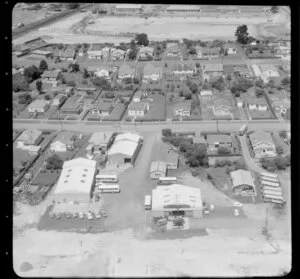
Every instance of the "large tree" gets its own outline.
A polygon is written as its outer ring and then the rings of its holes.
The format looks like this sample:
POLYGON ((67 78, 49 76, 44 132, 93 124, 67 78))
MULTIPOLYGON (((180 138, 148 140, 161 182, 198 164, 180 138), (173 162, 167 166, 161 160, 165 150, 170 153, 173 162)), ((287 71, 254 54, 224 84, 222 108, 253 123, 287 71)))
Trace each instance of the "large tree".
POLYGON ((42 81, 38 80, 36 83, 36 87, 39 93, 43 92, 42 91, 42 85, 43 85, 42 81))
POLYGON ((237 42, 241 44, 247 44, 249 39, 248 34, 249 36, 248 32, 248 28, 247 25, 242 25, 238 26, 236 30, 235 35, 237 39, 237 42))
POLYGON ((270 9, 273 14, 275 14, 279 12, 279 7, 277 6, 272 6, 271 9, 270 9))
POLYGON ((22 78, 13 78, 13 91, 15 92, 24 91, 28 91, 29 89, 29 85, 27 81, 26 81, 24 77, 20 77, 22 78))
POLYGON ((138 45, 148 46, 149 44, 149 42, 147 34, 143 33, 139 33, 141 34, 137 34, 135 38, 135 41, 136 39, 138 45))
POLYGON ((26 93, 19 95, 18 100, 19 98, 19 104, 28 104, 32 102, 32 98, 30 94, 29 93, 26 93))
POLYGON ((34 65, 31 66, 24 69, 24 76, 27 82, 30 83, 35 80, 39 78, 40 76, 40 72, 38 68, 34 65))
POLYGON ((48 69, 48 65, 46 61, 45 60, 41 60, 39 66, 39 70, 41 73, 41 75, 44 71, 48 69))
POLYGON ((46 168, 49 170, 54 170, 61 169, 63 165, 63 161, 61 159, 58 155, 55 154, 51 156, 46 160, 47 166, 46 164, 46 168))

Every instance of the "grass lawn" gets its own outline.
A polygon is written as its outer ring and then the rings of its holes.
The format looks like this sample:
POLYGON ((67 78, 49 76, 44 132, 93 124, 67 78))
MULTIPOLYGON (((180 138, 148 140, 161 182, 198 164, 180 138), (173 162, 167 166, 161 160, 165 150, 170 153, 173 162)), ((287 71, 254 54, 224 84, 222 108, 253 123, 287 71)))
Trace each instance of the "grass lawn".
POLYGON ((103 118, 103 121, 107 121, 105 120, 112 121, 120 121, 122 117, 124 112, 125 112, 127 106, 121 103, 117 103, 119 104, 116 104, 113 110, 110 115, 103 118))
POLYGON ((50 171, 51 170, 42 169, 34 179, 31 183, 32 185, 49 186, 49 187, 55 184, 55 183, 58 179, 60 175, 60 170, 56 170, 50 171))
POLYGON ((32 158, 34 156, 31 156, 27 150, 24 150, 20 148, 17 148, 17 143, 14 143, 13 146, 13 162, 14 168, 21 168, 22 166, 21 162, 24 161, 26 161, 32 158))
POLYGON ((250 115, 252 119, 274 119, 274 117, 271 111, 270 110, 264 111, 252 110, 254 111, 250 110, 249 111, 250 115))

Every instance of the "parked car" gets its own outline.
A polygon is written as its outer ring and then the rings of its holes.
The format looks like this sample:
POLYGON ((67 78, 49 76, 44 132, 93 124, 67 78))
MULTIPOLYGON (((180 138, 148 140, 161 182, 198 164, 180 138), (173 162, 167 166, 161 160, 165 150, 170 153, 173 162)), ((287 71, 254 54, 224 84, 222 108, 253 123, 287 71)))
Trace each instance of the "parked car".
POLYGON ((58 219, 62 218, 61 217, 59 213, 56 213, 56 218, 58 219))
POLYGON ((96 219, 100 219, 101 218, 101 214, 99 213, 98 212, 95 216, 96 219))
POLYGON ((91 212, 88 212, 87 215, 88 220, 92 220, 93 218, 93 216, 91 212))
POLYGON ((73 218, 77 218, 78 217, 78 213, 76 212, 73 213, 73 218))
POLYGON ((69 219, 73 216, 68 212, 66 212, 65 214, 68 219, 69 219))
POLYGON ((234 215, 237 216, 239 216, 239 210, 237 209, 234 210, 234 215))
POLYGON ((159 222, 157 223, 159 227, 160 226, 168 224, 167 223, 167 219, 165 218, 163 218, 157 221, 159 222))
POLYGON ((99 213, 103 216, 101 217, 105 217, 104 218, 108 216, 108 213, 104 211, 102 211, 99 213))

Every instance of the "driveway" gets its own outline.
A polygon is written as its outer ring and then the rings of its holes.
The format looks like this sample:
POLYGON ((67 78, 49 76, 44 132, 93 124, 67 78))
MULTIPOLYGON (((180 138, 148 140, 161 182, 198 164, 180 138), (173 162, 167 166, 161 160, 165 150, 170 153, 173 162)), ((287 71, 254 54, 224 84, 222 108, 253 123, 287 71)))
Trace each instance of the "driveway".
POLYGON ((256 172, 260 173, 264 172, 265 174, 267 171, 256 164, 254 160, 250 155, 246 140, 245 135, 239 137, 241 144, 243 154, 245 162, 249 168, 250 169, 256 172))

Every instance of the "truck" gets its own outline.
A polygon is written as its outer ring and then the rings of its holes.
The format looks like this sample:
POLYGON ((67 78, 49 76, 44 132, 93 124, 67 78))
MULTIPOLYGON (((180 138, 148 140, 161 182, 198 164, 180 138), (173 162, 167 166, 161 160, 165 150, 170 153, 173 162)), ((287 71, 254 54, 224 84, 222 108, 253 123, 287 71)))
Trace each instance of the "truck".
POLYGON ((239 130, 239 135, 242 136, 243 136, 248 129, 248 127, 246 124, 242 126, 239 130))

